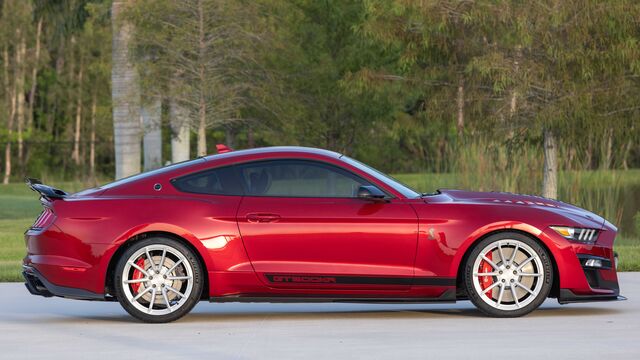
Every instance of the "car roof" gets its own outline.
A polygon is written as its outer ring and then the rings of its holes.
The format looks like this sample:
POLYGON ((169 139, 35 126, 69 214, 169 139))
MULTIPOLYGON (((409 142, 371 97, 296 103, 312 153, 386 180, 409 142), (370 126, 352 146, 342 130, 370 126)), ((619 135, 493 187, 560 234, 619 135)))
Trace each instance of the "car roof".
POLYGON ((342 154, 332 151, 323 149, 297 146, 275 146, 271 147, 265 147, 231 151, 219 154, 210 155, 205 157, 206 160, 215 160, 224 159, 262 154, 294 153, 318 155, 336 158, 340 158, 342 154))
POLYGON ((312 155, 316 155, 336 158, 340 158, 342 154, 327 150, 315 148, 294 146, 275 146, 225 152, 220 154, 210 155, 172 164, 150 171, 140 173, 100 186, 101 189, 108 189, 161 175, 191 168, 201 166, 210 161, 227 160, 233 161, 234 158, 239 158, 250 157, 254 155, 285 154, 290 154, 294 153, 312 155))

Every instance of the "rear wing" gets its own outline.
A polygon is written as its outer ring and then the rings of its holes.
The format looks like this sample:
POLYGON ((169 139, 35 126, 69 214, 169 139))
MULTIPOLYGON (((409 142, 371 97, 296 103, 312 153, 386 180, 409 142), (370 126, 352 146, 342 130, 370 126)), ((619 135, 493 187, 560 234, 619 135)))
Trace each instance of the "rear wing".
POLYGON ((34 191, 39 193, 40 195, 52 200, 57 199, 62 199, 69 195, 62 190, 54 188, 50 186, 42 184, 40 180, 32 178, 25 178, 25 183, 34 191))

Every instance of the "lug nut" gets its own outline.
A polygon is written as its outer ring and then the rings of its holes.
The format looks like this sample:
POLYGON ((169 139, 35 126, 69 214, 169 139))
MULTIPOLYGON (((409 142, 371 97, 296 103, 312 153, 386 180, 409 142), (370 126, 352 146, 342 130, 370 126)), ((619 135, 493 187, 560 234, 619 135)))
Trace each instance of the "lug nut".
POLYGON ((508 265, 507 264, 506 269, 510 269, 510 266, 508 265))
POLYGON ((516 280, 513 279, 511 279, 510 282, 512 283, 516 280))
POLYGON ((148 279, 151 280, 154 278, 151 276, 149 276, 148 279))
POLYGON ((517 275, 517 271, 514 270, 513 273, 515 275, 517 275))
POLYGON ((154 288, 156 288, 156 285, 154 284, 151 286, 154 288))
POLYGON ((499 271, 499 274, 502 275, 503 273, 503 271, 499 271))
POLYGON ((165 279, 167 279, 167 276, 165 275, 162 277, 165 279))
POLYGON ((505 281, 505 279, 500 280, 504 283, 505 281))

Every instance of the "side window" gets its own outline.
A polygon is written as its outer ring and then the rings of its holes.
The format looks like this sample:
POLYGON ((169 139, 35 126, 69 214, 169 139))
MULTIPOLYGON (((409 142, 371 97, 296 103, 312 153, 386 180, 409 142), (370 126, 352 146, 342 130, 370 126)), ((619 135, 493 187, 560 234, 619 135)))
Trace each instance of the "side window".
POLYGON ((243 195, 242 187, 237 180, 233 168, 229 166, 205 171, 179 178, 173 181, 173 185, 179 190, 183 192, 216 195, 243 195))
POLYGON ((239 172, 244 182, 247 195, 252 196, 308 197, 335 197, 348 198, 356 196, 358 189, 361 185, 370 185, 370 183, 354 174, 334 166, 318 162, 299 160, 279 160, 250 163, 238 166, 239 172))

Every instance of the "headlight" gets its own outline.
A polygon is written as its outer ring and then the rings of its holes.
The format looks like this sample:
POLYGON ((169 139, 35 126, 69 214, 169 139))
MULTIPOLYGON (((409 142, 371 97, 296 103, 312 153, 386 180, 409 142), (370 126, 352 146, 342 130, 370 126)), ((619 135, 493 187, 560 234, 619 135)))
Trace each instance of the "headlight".
POLYGON ((560 226, 551 226, 551 228, 560 235, 569 240, 582 243, 591 244, 595 243, 599 234, 599 230, 595 229, 585 228, 579 228, 560 226))

